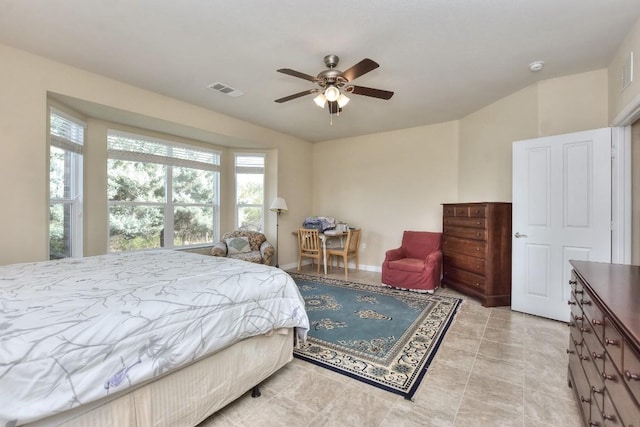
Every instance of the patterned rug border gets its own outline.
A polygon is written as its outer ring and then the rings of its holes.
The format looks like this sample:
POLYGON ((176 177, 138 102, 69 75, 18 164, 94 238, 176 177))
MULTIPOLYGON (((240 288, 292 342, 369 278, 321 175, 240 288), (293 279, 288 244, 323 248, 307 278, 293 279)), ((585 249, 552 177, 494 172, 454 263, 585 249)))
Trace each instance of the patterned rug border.
MULTIPOLYGON (((451 310, 447 313, 446 318, 440 326, 429 347, 428 353, 425 358, 420 360, 419 366, 411 376, 408 386, 404 388, 388 385, 365 377, 328 363, 313 358, 301 353, 298 349, 294 349, 294 357, 314 364, 321 367, 370 385, 402 396, 408 400, 413 400, 413 397, 427 372, 433 359, 437 353, 446 333, 451 325, 463 299, 447 295, 419 293, 392 288, 382 285, 377 285, 350 280, 344 280, 312 275, 301 273, 289 273, 294 279, 315 282, 335 287, 354 288, 360 291, 376 293, 383 295, 391 295, 400 296, 406 300, 414 300, 423 302, 427 300, 432 301, 447 301, 452 304, 451 310)), ((421 312, 412 326, 404 332, 403 336, 410 332, 414 335, 416 330, 430 317, 421 312)), ((365 360, 372 359, 351 348, 349 351, 365 360)), ((314 340, 330 348, 330 344, 318 339, 314 340)), ((400 339, 394 346, 400 345, 400 339)))

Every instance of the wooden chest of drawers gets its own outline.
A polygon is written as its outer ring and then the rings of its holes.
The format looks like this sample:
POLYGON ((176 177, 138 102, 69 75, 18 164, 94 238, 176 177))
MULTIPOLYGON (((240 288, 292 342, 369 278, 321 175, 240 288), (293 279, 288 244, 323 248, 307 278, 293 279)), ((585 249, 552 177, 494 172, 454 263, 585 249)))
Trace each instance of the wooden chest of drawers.
POLYGON ((569 305, 571 309, 570 326, 568 377, 569 383, 581 408, 584 424, 588 426, 640 426, 640 267, 614 264, 577 261, 570 261, 573 267, 569 305))
POLYGON ((479 203, 443 204, 443 276, 442 285, 479 298, 484 306, 488 307, 506 305, 510 305, 511 293, 511 203, 484 202, 479 203))

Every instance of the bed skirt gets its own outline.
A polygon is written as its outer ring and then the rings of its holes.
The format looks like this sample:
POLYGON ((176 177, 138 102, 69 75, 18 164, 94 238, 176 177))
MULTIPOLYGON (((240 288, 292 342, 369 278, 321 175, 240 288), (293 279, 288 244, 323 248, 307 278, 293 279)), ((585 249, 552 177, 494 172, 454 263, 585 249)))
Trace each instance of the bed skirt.
POLYGON ((284 329, 267 336, 259 336, 243 340, 219 352, 124 394, 113 396, 25 425, 31 427, 57 426, 72 427, 101 427, 124 426, 138 427, 159 426, 194 427, 208 417, 259 384, 293 359, 293 329, 284 329))

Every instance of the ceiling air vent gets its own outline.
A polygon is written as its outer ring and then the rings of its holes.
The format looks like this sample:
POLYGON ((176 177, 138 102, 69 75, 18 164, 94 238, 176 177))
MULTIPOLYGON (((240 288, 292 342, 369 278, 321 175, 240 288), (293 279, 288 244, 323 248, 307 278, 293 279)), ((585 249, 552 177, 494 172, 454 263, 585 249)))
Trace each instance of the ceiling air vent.
POLYGON ((207 85, 208 88, 219 92, 225 95, 233 97, 237 97, 245 94, 238 90, 223 83, 219 82, 215 82, 207 85))

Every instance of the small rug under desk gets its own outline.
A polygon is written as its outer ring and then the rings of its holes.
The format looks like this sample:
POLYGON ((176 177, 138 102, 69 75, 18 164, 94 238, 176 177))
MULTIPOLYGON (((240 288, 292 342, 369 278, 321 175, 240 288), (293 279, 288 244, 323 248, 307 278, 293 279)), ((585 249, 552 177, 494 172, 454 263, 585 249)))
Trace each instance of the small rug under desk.
POLYGON ((295 357, 399 395, 411 400, 418 388, 446 333, 461 302, 459 298, 437 294, 429 295, 384 287, 296 273, 290 273, 296 282, 304 299, 311 326, 306 343, 293 350, 295 357))

